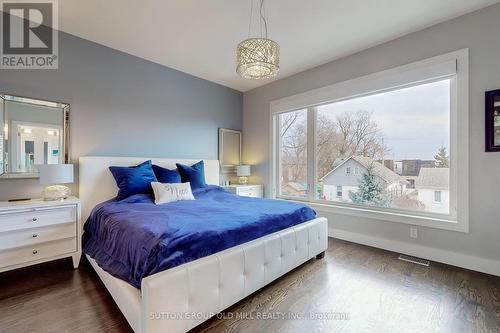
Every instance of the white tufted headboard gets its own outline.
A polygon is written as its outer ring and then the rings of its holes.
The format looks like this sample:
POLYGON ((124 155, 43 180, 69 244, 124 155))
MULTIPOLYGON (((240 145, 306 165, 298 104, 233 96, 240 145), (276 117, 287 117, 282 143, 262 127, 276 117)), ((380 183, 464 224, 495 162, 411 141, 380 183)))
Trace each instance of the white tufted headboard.
MULTIPOLYGON (((121 157, 99 156, 86 156, 79 158, 79 196, 81 203, 82 222, 85 223, 93 207, 102 202, 115 197, 118 190, 114 178, 109 170, 109 166, 129 166, 136 165, 147 160, 152 160, 153 164, 172 169, 176 169, 176 163, 180 163, 190 165, 199 161, 201 159, 175 159, 159 158, 137 157, 121 157)), ((219 185, 219 160, 204 160, 206 183, 214 185, 219 185)))

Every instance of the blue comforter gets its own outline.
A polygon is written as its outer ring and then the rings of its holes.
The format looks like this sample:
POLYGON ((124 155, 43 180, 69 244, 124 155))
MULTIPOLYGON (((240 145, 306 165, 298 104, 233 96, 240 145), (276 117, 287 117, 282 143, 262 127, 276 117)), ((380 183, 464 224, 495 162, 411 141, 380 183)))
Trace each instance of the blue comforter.
POLYGON ((111 274, 128 282, 139 289, 143 278, 153 274, 218 252, 315 218, 315 212, 307 206, 290 202, 236 196, 217 186, 210 186, 194 191, 195 201, 179 201, 156 206, 151 195, 139 194, 120 201, 111 200, 100 204, 95 207, 85 225, 83 238, 84 252, 94 258, 100 267, 111 274))

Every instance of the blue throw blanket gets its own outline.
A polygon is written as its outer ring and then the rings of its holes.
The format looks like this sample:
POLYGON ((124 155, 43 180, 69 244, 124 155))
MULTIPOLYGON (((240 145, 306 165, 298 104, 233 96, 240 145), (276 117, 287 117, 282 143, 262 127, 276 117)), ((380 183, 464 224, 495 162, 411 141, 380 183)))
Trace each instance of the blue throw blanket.
POLYGON ((217 186, 209 186, 194 191, 195 201, 180 201, 159 205, 154 205, 154 199, 151 195, 139 194, 120 201, 111 200, 100 204, 95 207, 85 225, 83 238, 84 252, 96 260, 99 266, 109 273, 128 282, 139 289, 143 278, 153 274, 221 251, 315 218, 315 212, 307 206, 291 202, 236 196, 217 186))

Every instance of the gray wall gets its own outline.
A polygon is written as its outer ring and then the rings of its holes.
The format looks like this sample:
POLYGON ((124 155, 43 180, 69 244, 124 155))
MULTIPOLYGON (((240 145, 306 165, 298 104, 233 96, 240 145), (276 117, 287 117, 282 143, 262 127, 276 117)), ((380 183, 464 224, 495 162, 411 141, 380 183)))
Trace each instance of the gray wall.
MULTIPOLYGON (((71 139, 71 156, 73 163, 77 163, 79 156, 92 155, 142 156, 184 158, 217 159, 218 127, 242 129, 242 93, 222 86, 64 33, 59 33, 59 70, 0 70, 0 91, 14 95, 70 103, 71 139)), ((0 200, 18 197, 38 197, 41 189, 36 179, 27 180, 0 180, 0 200)))
POLYGON ((470 142, 470 160, 460 162, 470 164, 470 233, 463 233, 419 227, 419 240, 409 240, 409 225, 400 224, 342 215, 322 214, 328 216, 331 227, 356 233, 458 252, 488 259, 500 260, 500 206, 498 202, 500 187, 500 153, 484 153, 484 94, 485 90, 500 89, 500 5, 495 5, 372 48, 253 90, 244 94, 243 128, 244 134, 244 162, 258 165, 252 169, 255 175, 252 181, 263 182, 269 187, 269 102, 273 100, 368 74, 463 48, 470 48, 470 126, 469 130, 470 142))

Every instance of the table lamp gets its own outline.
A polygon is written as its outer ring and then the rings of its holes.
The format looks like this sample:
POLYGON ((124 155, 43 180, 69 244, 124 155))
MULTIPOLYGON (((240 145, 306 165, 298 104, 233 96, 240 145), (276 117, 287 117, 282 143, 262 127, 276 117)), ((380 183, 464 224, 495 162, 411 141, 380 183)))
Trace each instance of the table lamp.
POLYGON ((248 182, 248 176, 250 176, 251 172, 251 166, 249 165, 240 165, 238 166, 237 167, 237 175, 239 178, 238 180, 239 184, 247 184, 248 182))
POLYGON ((37 167, 39 171, 40 184, 44 185, 48 185, 42 192, 42 196, 44 200, 63 200, 71 195, 71 190, 67 186, 58 184, 73 183, 73 164, 45 164, 43 165, 38 165, 37 167))

